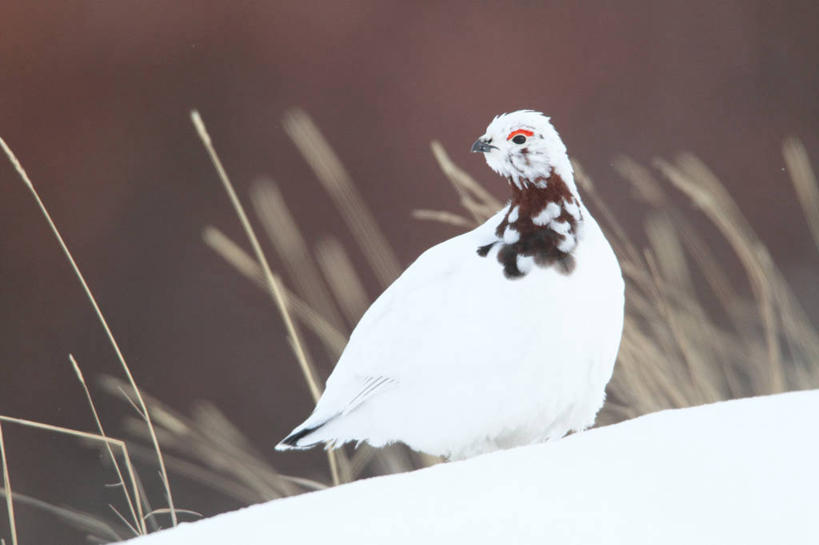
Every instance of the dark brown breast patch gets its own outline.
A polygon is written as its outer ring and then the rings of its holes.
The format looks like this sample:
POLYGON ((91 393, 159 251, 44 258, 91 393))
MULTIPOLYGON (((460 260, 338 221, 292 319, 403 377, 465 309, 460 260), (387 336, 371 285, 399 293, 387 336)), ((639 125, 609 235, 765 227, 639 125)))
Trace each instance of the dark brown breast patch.
POLYGON ((575 262, 572 253, 576 245, 577 224, 582 220, 579 204, 561 177, 554 172, 547 178, 538 178, 534 180, 520 180, 522 189, 510 182, 513 192, 507 213, 496 229, 496 234, 500 240, 478 248, 477 253, 484 258, 497 243, 501 245, 497 257, 507 278, 518 278, 526 275, 518 266, 518 256, 532 257, 536 265, 541 267, 556 266, 561 273, 570 274, 574 268, 575 262))

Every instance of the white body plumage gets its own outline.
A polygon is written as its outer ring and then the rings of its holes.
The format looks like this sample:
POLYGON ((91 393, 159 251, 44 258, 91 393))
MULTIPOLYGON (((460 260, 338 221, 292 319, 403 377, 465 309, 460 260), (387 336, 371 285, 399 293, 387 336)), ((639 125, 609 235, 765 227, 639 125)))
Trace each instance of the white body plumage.
MULTIPOLYGON (((505 246, 496 229, 504 220, 513 226, 518 214, 513 201, 480 227, 428 249, 374 302, 357 325, 312 415, 276 448, 305 448, 321 442, 333 446, 349 442, 365 442, 378 446, 399 441, 418 451, 458 459, 490 451, 556 438, 592 425, 605 397, 604 391, 612 373, 623 326, 624 286, 618 262, 604 234, 577 196, 576 201, 561 203, 580 217, 570 255, 571 270, 535 264, 535 257, 517 256, 520 278, 507 278, 496 256, 505 246), (484 256, 475 251, 485 246, 484 256)), ((573 195, 577 195, 567 158, 560 174, 573 195)), ((554 233, 566 227, 555 226, 554 233)))

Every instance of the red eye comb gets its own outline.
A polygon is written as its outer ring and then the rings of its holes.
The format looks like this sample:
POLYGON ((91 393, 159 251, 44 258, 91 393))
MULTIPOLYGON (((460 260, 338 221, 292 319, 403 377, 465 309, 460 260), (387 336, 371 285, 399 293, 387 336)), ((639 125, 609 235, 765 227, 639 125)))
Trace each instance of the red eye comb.
POLYGON ((512 132, 507 136, 507 140, 510 140, 517 135, 521 134, 526 136, 529 137, 533 136, 533 131, 531 131, 523 129, 519 129, 512 132))

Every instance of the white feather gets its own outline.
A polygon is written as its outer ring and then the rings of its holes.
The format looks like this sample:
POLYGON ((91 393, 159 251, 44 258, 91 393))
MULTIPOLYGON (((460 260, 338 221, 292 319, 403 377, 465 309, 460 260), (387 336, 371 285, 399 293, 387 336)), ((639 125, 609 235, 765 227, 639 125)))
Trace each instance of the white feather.
POLYGON ((536 225, 541 226, 545 226, 551 221, 559 216, 561 211, 560 206, 553 202, 549 202, 539 213, 532 217, 532 222, 536 225))
POLYGON ((517 221, 519 216, 519 205, 514 205, 516 206, 512 207, 508 215, 507 220, 509 224, 513 223, 517 221))
POLYGON ((520 240, 520 234, 512 225, 507 225, 507 226, 504 232, 503 239, 504 243, 509 244, 514 244, 520 240))

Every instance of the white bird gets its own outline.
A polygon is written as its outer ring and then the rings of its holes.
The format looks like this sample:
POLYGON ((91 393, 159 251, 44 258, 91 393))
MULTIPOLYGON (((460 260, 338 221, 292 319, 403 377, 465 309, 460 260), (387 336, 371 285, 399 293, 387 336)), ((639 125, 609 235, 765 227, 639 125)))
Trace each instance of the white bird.
POLYGON ((371 305, 355 328, 312 414, 277 446, 277 450, 308 448, 323 443, 330 449, 351 441, 379 446, 401 441, 415 450, 456 460, 495 450, 558 438, 591 426, 605 399, 605 387, 612 374, 622 332, 624 308, 624 285, 618 261, 606 238, 579 196, 565 146, 548 118, 539 112, 524 110, 496 116, 471 150, 483 153, 490 168, 507 179, 513 195, 505 207, 481 226, 428 249, 371 305))

